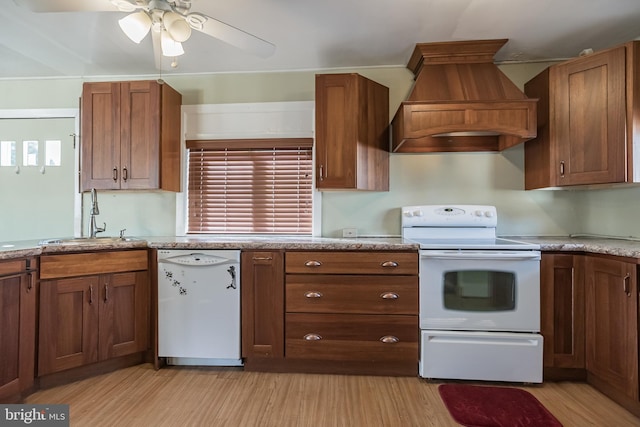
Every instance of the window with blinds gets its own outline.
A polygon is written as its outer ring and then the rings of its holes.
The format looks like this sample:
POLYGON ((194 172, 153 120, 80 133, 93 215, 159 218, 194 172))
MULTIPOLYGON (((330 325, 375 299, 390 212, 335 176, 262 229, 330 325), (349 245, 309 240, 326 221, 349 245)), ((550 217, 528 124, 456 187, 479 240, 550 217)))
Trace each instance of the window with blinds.
POLYGON ((312 234, 312 138, 293 139, 187 141, 188 155, 188 218, 187 233, 254 233, 277 234, 312 234))

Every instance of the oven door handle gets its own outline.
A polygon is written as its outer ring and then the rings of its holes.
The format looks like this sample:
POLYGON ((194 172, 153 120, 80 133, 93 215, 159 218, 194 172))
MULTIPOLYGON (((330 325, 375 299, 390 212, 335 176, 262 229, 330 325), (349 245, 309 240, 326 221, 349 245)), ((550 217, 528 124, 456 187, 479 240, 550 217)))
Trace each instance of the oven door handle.
POLYGON ((540 252, 536 251, 529 252, 507 251, 484 251, 480 252, 470 251, 421 251, 420 256, 426 259, 451 260, 498 260, 502 261, 533 260, 540 260, 540 252))

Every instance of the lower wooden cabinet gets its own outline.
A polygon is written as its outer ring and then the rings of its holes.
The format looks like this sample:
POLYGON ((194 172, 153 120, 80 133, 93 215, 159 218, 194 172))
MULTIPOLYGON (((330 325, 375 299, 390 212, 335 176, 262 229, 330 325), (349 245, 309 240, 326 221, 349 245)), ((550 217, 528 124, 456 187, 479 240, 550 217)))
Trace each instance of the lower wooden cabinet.
POLYGON ((139 251, 91 253, 41 256, 40 306, 38 376, 45 375, 92 363, 147 350, 149 343, 149 287, 147 250, 139 251), (88 272, 101 274, 86 274, 88 272))
POLYGON ((418 340, 416 320, 414 316, 400 315, 326 314, 286 313, 286 357, 296 359, 381 362, 400 364, 406 363, 412 364, 417 362, 418 340))
POLYGON ((593 256, 586 256, 585 261, 586 293, 586 366, 590 382, 594 382, 596 386, 606 387, 608 391, 621 393, 635 403, 639 401, 638 366, 638 292, 637 267, 635 263, 615 259, 593 256))
POLYGON ((31 258, 4 261, 0 261, 0 403, 10 403, 20 401, 21 393, 30 389, 34 385, 35 372, 34 368, 35 360, 36 336, 36 258, 31 258))
POLYGON ((243 251, 241 257, 242 335, 242 355, 247 370, 290 372, 313 372, 350 374, 417 375, 419 330, 418 325, 418 251, 243 251))
POLYGON ((348 363, 353 373, 417 375, 419 336, 418 313, 418 252, 372 251, 292 251, 286 253, 285 272, 286 313, 285 360, 298 362, 305 361, 319 371, 331 372, 348 363))
POLYGON ((544 357, 545 379, 583 379, 600 391, 636 415, 640 416, 639 352, 638 271, 639 260, 628 258, 597 254, 544 252, 541 261, 541 330, 544 337, 544 357))
POLYGON ((252 359, 282 359, 284 354, 284 257, 281 251, 242 251, 241 256, 241 306, 242 356, 245 360, 245 366, 250 368, 252 359))
POLYGON ((580 255, 553 253, 543 253, 541 261, 541 332, 544 338, 544 358, 545 376, 554 375, 553 368, 585 369, 585 303, 584 280, 584 257, 580 255))

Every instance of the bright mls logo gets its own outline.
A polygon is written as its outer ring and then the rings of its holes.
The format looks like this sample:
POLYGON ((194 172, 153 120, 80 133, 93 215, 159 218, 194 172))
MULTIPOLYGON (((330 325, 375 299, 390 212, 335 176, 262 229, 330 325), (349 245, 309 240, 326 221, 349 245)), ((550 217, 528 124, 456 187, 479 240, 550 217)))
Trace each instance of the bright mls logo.
POLYGON ((45 427, 69 427, 69 405, 62 404, 50 405, 10 404, 12 405, 0 405, 0 426, 22 426, 29 425, 45 427))

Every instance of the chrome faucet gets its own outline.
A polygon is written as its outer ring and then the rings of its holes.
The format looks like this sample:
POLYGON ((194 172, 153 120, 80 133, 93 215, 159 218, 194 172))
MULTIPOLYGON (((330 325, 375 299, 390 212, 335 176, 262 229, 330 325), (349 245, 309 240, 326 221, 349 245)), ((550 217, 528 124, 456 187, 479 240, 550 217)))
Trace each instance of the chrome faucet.
POLYGON ((99 209, 97 199, 97 192, 95 188, 91 188, 91 200, 92 206, 90 212, 91 217, 90 220, 90 238, 95 238, 97 233, 106 231, 106 223, 103 223, 103 227, 97 227, 95 217, 97 215, 99 215, 99 209))

